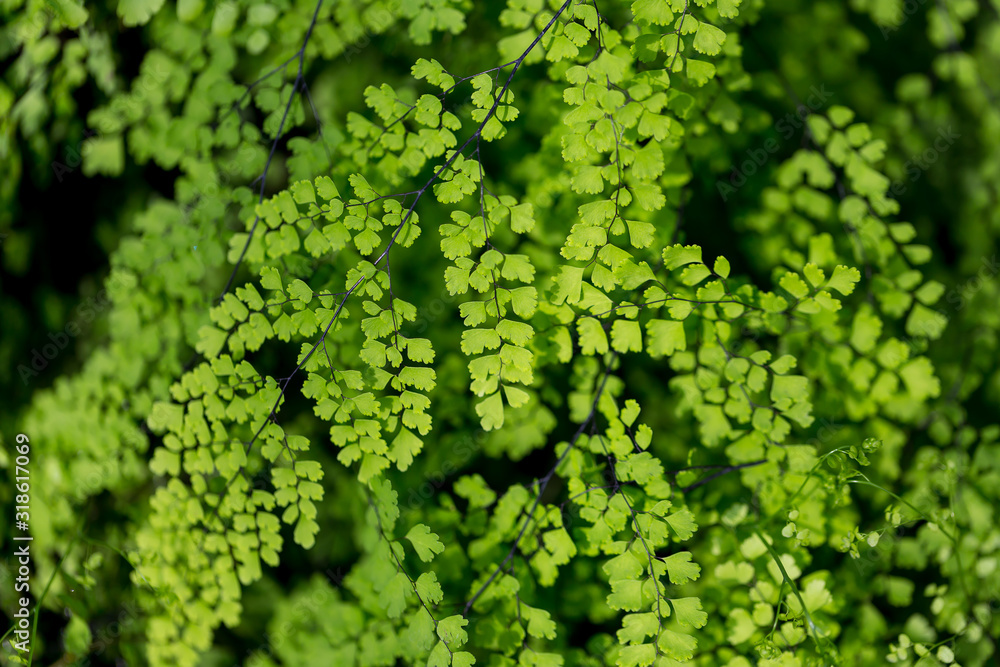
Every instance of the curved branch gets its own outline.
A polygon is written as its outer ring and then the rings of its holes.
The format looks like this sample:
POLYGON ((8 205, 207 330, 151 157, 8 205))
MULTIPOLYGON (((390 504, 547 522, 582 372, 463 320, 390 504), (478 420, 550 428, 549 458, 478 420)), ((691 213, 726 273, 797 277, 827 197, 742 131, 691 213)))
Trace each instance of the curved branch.
MULTIPOLYGON (((276 153, 278 144, 282 136, 283 130, 299 87, 305 85, 303 74, 305 52, 317 22, 318 16, 323 0, 318 0, 313 16, 300 49, 293 57, 274 70, 264 78, 283 68, 297 58, 298 62, 298 70, 278 129, 270 150, 263 172, 259 178, 260 184, 258 204, 263 203, 266 178, 271 164, 276 153)), ((242 263, 260 220, 260 215, 256 214, 245 244, 235 264, 224 288, 217 300, 220 302, 228 292, 242 263)), ((251 87, 259 82, 263 79, 258 79, 251 87)))
POLYGON ((535 511, 540 503, 543 494, 556 471, 574 447, 577 441, 596 416, 597 407, 611 371, 612 366, 617 355, 607 364, 604 375, 595 395, 589 415, 581 424, 564 451, 544 477, 536 481, 538 489, 534 502, 518 534, 505 558, 465 605, 462 615, 467 616, 473 605, 511 560, 515 554, 528 526, 533 520, 535 511))

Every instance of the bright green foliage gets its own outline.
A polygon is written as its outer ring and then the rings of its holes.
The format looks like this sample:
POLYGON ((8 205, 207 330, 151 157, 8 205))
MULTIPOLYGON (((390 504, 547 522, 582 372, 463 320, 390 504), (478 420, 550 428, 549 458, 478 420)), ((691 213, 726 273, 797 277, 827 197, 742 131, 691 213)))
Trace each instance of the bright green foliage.
POLYGON ((147 191, 124 207, 106 284, 113 305, 80 370, 37 393, 17 424, 37 448, 32 520, 41 577, 59 572, 44 606, 69 611, 64 652, 86 653, 93 625, 128 598, 142 610, 113 650, 140 665, 676 666, 783 667, 846 664, 988 664, 1000 633, 997 516, 1000 458, 997 285, 988 275, 966 289, 1000 238, 1000 122, 997 3, 955 2, 921 9, 928 41, 914 73, 885 72, 895 94, 882 93, 859 56, 883 32, 901 43, 924 38, 898 1, 776 2, 761 0, 510 0, 496 4, 451 0, 274 3, 125 0, 94 10, 77 3, 13 3, 0 9, 11 67, 0 83, 1 201, 13 202, 26 147, 50 161, 47 127, 64 133, 85 80, 104 102, 87 115, 82 176, 123 177, 138 166, 175 175, 173 199, 147 191), (948 206, 894 190, 929 145, 957 175, 933 186, 948 206), (148 49, 130 82, 110 54, 118 29, 135 31, 148 49), (101 561, 66 544, 83 521, 83 536, 112 546, 101 561), (952 154, 926 126, 964 128, 952 154), (836 90, 835 101, 813 90, 807 103, 796 98, 820 79, 836 90), (949 269, 938 247, 946 235, 960 271, 949 269), (111 518, 88 533, 96 508, 111 518))

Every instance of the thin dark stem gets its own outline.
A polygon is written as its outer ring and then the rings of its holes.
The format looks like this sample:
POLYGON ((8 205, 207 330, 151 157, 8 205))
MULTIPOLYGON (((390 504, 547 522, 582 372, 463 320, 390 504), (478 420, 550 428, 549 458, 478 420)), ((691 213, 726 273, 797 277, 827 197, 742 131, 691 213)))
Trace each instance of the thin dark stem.
MULTIPOLYGON (((423 195, 456 160, 474 140, 478 139, 485 126, 495 114, 500 103, 510 86, 517 71, 531 51, 551 28, 559 17, 574 0, 565 0, 562 6, 516 61, 501 91, 496 97, 492 106, 475 131, 435 172, 420 189, 406 194, 415 196, 406 213, 397 225, 384 250, 372 263, 377 266, 386 258, 401 232, 414 213, 417 205, 423 195)), ((277 410, 291 381, 305 365, 316 351, 325 341, 330 330, 342 311, 348 299, 366 279, 362 274, 351 287, 347 289, 339 305, 319 338, 281 385, 279 394, 267 417, 246 445, 246 453, 249 455, 253 445, 269 422, 275 419, 277 410)), ((228 291, 250 242, 259 219, 257 215, 247 241, 230 277, 223 295, 228 291)), ((303 56, 322 1, 319 0, 312 22, 299 56, 303 56)), ((228 481, 220 496, 220 500, 212 517, 217 518, 226 492, 236 476, 228 481)), ((299 75, 292 92, 294 97, 295 89, 300 83, 302 68, 302 60, 300 59, 299 75)), ((272 157, 276 147, 277 137, 272 148, 272 157)), ((291 103, 291 98, 286 109, 286 116, 291 103)), ((263 200, 263 180, 260 199, 263 200)))
POLYGON ((768 459, 762 459, 757 461, 725 467, 725 468, 682 489, 682 493, 687 493, 714 480, 715 479, 734 471, 752 467, 766 463, 768 459))
POLYGON ((469 600, 465 605, 462 615, 467 616, 473 605, 513 558, 526 531, 533 519, 535 512, 548 485, 558 469, 583 433, 596 417, 597 408, 616 356, 607 364, 604 375, 595 395, 590 412, 585 420, 580 425, 566 448, 546 475, 535 482, 538 488, 535 499, 509 551, 502 562, 469 600))
MULTIPOLYGON (((267 175, 276 152, 292 105, 296 97, 296 92, 305 85, 303 75, 305 52, 317 22, 318 16, 323 0, 318 0, 312 19, 306 33, 301 47, 297 54, 283 64, 281 69, 297 57, 298 61, 298 70, 282 118, 271 147, 263 172, 259 178, 260 184, 258 204, 263 203, 267 175)), ((260 220, 260 215, 256 214, 246 241, 218 300, 220 302, 230 289, 248 249, 260 220)))

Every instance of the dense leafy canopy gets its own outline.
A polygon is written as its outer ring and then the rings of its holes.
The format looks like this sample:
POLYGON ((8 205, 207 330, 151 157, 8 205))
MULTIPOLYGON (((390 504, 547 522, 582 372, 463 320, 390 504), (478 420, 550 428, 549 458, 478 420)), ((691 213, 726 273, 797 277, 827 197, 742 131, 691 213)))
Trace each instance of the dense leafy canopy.
MULTIPOLYGON (((71 0, 2 3, 0 106, 0 224, 6 273, 24 276, 43 243, 18 188, 58 191, 64 179, 90 179, 117 200, 97 233, 107 251, 106 307, 83 324, 51 293, 40 331, 84 330, 78 356, 54 382, 21 353, 43 337, 17 333, 33 324, 13 297, 0 297, 9 385, 33 389, 3 421, 5 443, 23 431, 34 446, 32 521, 42 624, 35 653, 63 664, 280 665, 569 666, 987 664, 998 650, 1000 451, 996 241, 1000 228, 1000 1, 740 0, 410 0, 118 1, 98 6, 71 0)), ((1 496, 13 506, 11 456, 0 452, 1 496)), ((0 603, 13 610, 8 558, 0 603)), ((7 660, 28 662, 6 643, 7 660)))

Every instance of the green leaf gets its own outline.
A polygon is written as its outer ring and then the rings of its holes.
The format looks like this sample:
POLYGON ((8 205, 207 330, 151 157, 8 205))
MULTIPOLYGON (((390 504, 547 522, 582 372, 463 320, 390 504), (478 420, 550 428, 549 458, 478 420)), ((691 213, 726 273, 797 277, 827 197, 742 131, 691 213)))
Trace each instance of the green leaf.
POLYGON ((579 340, 581 351, 586 355, 591 355, 595 354, 604 355, 608 350, 608 342, 606 333, 598 320, 591 318, 583 318, 578 322, 579 340))
POLYGON ((702 262, 702 251, 700 246, 691 245, 686 247, 679 244, 666 248, 663 252, 664 265, 667 270, 673 270, 685 265, 697 262, 702 262))
POLYGON ((622 579, 611 581, 612 592, 607 597, 607 602, 610 607, 614 609, 632 611, 638 611, 643 608, 642 589, 642 582, 637 580, 622 579))
POLYGON ((164 0, 119 0, 117 7, 117 12, 125 26, 131 26, 142 25, 149 22, 153 15, 157 13, 164 4, 164 0))
POLYGON ((305 304, 308 304, 312 299, 313 291, 305 282, 299 279, 293 279, 288 286, 288 293, 291 298, 299 300, 305 304))
POLYGON ((534 637, 550 639, 555 639, 556 635, 556 625, 552 620, 548 611, 525 606, 523 608, 523 614, 527 621, 527 630, 528 634, 534 637))
POLYGON ((686 340, 683 322, 653 319, 646 323, 649 354, 654 358, 672 355, 678 351, 686 350, 686 340))
POLYGON ((689 509, 684 509, 664 517, 666 521, 675 534, 678 541, 684 541, 690 539, 693 535, 697 528, 693 513, 689 509))
POLYGON ((646 667, 653 664, 657 654, 656 646, 652 643, 648 644, 644 644, 624 646, 620 649, 616 663, 619 667, 646 667))
POLYGON ((670 602, 672 608, 674 617, 681 626, 687 627, 700 628, 705 626, 708 618, 707 614, 703 611, 700 599, 695 597, 687 597, 689 598, 672 599, 670 602))
MULTIPOLYGON (((656 637, 660 629, 660 620, 655 613, 633 613, 624 615, 622 622, 622 629, 618 630, 617 635, 620 642, 631 644, 644 644, 647 637, 656 637)), ((652 644, 648 645, 652 648, 652 644)))
POLYGON ((437 605, 443 598, 443 592, 435 573, 432 571, 421 574, 418 578, 415 585, 417 593, 424 602, 429 605, 437 605))
POLYGON ((631 6, 632 13, 637 21, 641 23, 665 26, 669 25, 674 19, 674 15, 668 2, 653 0, 635 0, 631 6))
POLYGON ((429 528, 423 524, 418 524, 409 530, 405 537, 411 542, 416 552, 422 561, 427 562, 433 560, 434 556, 440 553, 444 550, 444 546, 435 533, 431 532, 429 528))
POLYGON ((315 184, 316 192, 320 198, 328 202, 339 198, 340 196, 338 189, 330 177, 325 175, 317 178, 315 184))
POLYGON ((476 404, 476 412, 480 416, 482 428, 487 431, 497 429, 503 426, 504 420, 504 412, 502 399, 499 390, 476 404))
POLYGON ((689 58, 686 61, 686 71, 688 76, 696 86, 703 86, 715 76, 716 70, 715 66, 710 63, 689 58))
POLYGON ((319 525, 314 521, 303 516, 297 522, 294 534, 294 539, 296 543, 307 549, 311 548, 315 543, 315 536, 319 530, 319 525))
POLYGON ((856 268, 840 265, 836 266, 827 286, 846 296, 852 293, 856 285, 860 279, 860 273, 856 268))
POLYGON ((386 611, 388 618, 397 618, 401 616, 407 605, 407 600, 413 593, 413 589, 409 579, 404 572, 398 572, 390 579, 388 583, 379 595, 379 603, 386 611))
POLYGON ((700 22, 694 40, 694 48, 700 52, 709 55, 717 55, 721 50, 726 38, 726 33, 720 29, 705 22, 700 22))
POLYGON ((271 290, 282 291, 283 287, 279 272, 273 267, 265 267, 261 269, 261 284, 264 289, 271 290))
POLYGON ((692 553, 685 551, 673 554, 664 559, 671 583, 678 585, 682 585, 698 578, 701 570, 700 566, 692 562, 692 553))
MULTIPOLYGON (((85 176, 92 176, 98 174, 109 176, 118 176, 124 170, 125 152, 123 140, 120 135, 101 137, 88 139, 82 147, 83 164, 82 169, 85 176)), ((148 6, 159 6, 163 0, 155 0, 148 6)), ((138 22, 145 22, 148 18, 138 22)), ((121 3, 118 10, 122 9, 121 3)))
POLYGON ((472 507, 481 508, 491 506, 496 499, 496 493, 489 488, 481 475, 476 474, 472 475, 466 475, 458 479, 454 486, 455 494, 463 498, 467 499, 472 507))
POLYGON ((555 280, 555 292, 553 298, 556 303, 568 302, 573 303, 579 302, 584 268, 580 267, 563 266, 558 277, 555 280))
POLYGON ((697 640, 693 637, 689 635, 675 632, 669 629, 664 629, 657 640, 656 644, 665 655, 679 661, 687 661, 691 659, 697 646, 697 640))
POLYGON ((89 654, 89 649, 92 639, 92 633, 86 621, 77 615, 72 615, 64 632, 64 642, 67 654, 84 655, 89 654))
POLYGON ((612 346, 617 352, 641 352, 642 348, 642 337, 639 323, 637 321, 623 320, 618 320, 613 323, 611 334, 612 346))
POLYGON ((449 649, 453 651, 466 643, 468 636, 464 628, 468 624, 468 620, 460 615, 453 615, 439 621, 437 628, 437 633, 440 639, 447 644, 449 649))

